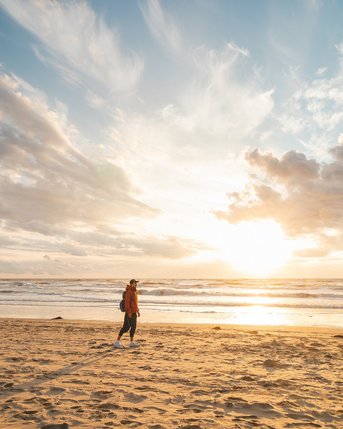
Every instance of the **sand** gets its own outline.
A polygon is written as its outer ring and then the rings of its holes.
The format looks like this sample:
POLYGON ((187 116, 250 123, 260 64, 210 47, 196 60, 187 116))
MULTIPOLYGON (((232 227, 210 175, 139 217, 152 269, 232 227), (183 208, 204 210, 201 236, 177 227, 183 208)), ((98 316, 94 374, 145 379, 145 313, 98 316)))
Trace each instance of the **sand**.
MULTIPOLYGON (((112 344, 120 325, 106 322, 47 320, 0 319, 1 340, 0 349, 0 428, 45 428, 49 429, 86 428, 110 428, 114 427, 158 429, 253 428, 343 428, 343 332, 324 329, 178 325, 158 325, 140 324, 137 333, 140 348, 113 349, 112 344)), ((123 343, 129 344, 126 336, 123 343)))

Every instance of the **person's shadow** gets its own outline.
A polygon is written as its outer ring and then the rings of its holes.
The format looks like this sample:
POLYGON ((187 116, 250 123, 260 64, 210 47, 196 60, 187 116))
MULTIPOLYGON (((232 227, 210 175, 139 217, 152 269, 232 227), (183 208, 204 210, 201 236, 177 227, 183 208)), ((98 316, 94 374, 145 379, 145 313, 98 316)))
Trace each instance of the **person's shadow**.
POLYGON ((89 357, 80 362, 76 362, 72 364, 51 372, 38 377, 30 381, 17 385, 13 385, 8 389, 4 391, 0 391, 0 399, 18 394, 37 386, 45 383, 49 381, 57 379, 62 376, 71 374, 80 369, 84 367, 93 363, 101 360, 109 354, 115 352, 112 348, 106 350, 89 357))

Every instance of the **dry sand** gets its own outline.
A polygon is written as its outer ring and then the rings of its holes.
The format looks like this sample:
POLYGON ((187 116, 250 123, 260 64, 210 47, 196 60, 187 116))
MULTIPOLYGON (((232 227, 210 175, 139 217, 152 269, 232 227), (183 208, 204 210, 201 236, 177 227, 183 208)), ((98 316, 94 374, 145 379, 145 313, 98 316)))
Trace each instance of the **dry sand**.
MULTIPOLYGON (((0 319, 1 338, 0 351, 0 428, 109 428, 113 427, 158 429, 243 428, 343 428, 343 370, 342 366, 343 332, 321 329, 283 328, 177 325, 139 325, 137 339, 140 343, 140 349, 125 348, 121 350, 111 348, 120 325, 106 322, 86 322, 59 320, 16 320, 0 319)), ((123 343, 128 344, 125 336, 123 343)))

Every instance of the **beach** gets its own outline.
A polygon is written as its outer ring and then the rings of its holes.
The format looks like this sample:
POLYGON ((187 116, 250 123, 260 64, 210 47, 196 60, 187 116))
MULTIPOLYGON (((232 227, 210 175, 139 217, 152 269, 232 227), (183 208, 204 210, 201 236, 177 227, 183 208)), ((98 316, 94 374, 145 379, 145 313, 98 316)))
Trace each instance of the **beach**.
MULTIPOLYGON (((343 331, 339 329, 290 327, 170 324, 139 324, 136 336, 140 348, 113 349, 113 344, 121 324, 104 321, 0 319, 1 338, 0 409, 0 428, 44 428, 48 429, 85 428, 109 428, 113 427, 158 429, 253 428, 343 428, 343 331)), ((123 345, 129 345, 127 336, 123 338, 123 345)))

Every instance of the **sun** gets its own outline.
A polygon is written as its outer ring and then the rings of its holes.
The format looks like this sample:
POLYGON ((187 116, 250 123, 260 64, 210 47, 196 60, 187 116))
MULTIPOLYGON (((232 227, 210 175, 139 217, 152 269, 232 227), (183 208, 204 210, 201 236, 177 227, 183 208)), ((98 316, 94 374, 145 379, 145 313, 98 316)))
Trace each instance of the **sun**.
POLYGON ((243 275, 257 277, 270 276, 280 268, 290 259, 291 253, 290 243, 285 238, 281 226, 274 221, 268 220, 255 222, 242 222, 234 226, 231 231, 230 237, 225 246, 225 257, 232 267, 238 271, 243 275))

